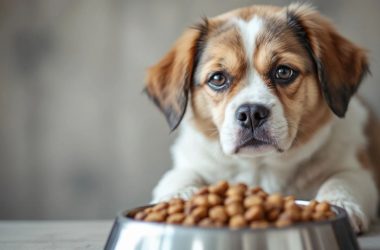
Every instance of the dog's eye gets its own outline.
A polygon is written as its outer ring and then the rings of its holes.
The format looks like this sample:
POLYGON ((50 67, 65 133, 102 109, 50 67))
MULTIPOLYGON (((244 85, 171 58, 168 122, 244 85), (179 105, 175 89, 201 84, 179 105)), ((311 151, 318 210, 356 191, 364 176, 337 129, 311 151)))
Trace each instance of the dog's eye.
POLYGON ((279 65, 281 66, 276 67, 272 75, 272 79, 275 83, 286 84, 290 83, 297 77, 298 73, 298 72, 294 70, 289 67, 284 65, 279 65))
POLYGON ((216 73, 212 73, 208 79, 208 82, 207 82, 210 87, 211 88, 216 91, 221 91, 228 87, 228 84, 229 82, 227 74, 223 72, 214 72, 216 73))

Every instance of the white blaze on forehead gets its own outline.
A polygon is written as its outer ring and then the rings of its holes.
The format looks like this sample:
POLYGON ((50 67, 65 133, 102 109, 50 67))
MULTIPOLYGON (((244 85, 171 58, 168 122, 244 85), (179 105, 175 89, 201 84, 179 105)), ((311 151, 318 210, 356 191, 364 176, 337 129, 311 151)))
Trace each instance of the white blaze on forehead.
POLYGON ((259 32, 263 29, 264 25, 264 23, 262 19, 256 16, 253 17, 253 18, 248 21, 247 21, 240 19, 236 20, 236 23, 240 31, 241 36, 242 40, 247 56, 250 66, 254 66, 252 65, 252 61, 255 45, 256 47, 256 39, 258 35, 259 32))
POLYGON ((254 67, 253 58, 255 52, 257 35, 264 29, 264 21, 258 17, 254 17, 248 21, 246 21, 239 19, 235 20, 236 26, 238 27, 248 62, 247 74, 245 77, 245 85, 230 101, 226 107, 225 114, 225 119, 222 124, 220 140, 224 152, 228 154, 232 154, 238 142, 240 127, 237 123, 235 117, 236 110, 243 104, 260 104, 266 106, 270 111, 270 116, 268 120, 268 128, 273 137, 274 134, 276 140, 281 148, 286 148, 287 140, 287 122, 284 115, 284 111, 281 103, 279 99, 267 85, 254 67))

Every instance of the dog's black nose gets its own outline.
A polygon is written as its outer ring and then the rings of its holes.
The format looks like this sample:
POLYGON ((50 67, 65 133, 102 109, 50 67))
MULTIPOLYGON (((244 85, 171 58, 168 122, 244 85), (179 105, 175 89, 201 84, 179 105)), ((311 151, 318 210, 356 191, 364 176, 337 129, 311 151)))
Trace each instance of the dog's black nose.
POLYGON ((237 121, 242 127, 247 128, 255 128, 261 126, 268 119, 270 112, 270 110, 266 107, 262 105, 258 104, 243 104, 237 109, 236 114, 236 119, 237 121))

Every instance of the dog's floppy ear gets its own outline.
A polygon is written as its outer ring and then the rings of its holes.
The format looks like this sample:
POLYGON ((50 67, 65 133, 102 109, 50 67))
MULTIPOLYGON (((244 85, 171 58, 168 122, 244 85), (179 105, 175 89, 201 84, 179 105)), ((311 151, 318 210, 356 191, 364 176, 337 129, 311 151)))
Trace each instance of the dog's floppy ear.
POLYGON ((307 4, 292 4, 287 9, 287 20, 288 24, 295 32, 314 62, 323 95, 331 109, 337 116, 344 117, 347 110, 350 99, 357 90, 364 76, 369 72, 368 63, 365 50, 360 48, 340 35, 327 19, 321 16, 320 14, 307 4))
POLYGON ((155 65, 149 68, 147 73, 145 90, 149 96, 163 113, 170 127, 171 131, 175 130, 180 123, 185 113, 189 93, 193 79, 193 75, 197 62, 199 59, 205 36, 207 32, 207 19, 204 19, 204 22, 196 26, 189 28, 177 41, 169 52, 155 65))

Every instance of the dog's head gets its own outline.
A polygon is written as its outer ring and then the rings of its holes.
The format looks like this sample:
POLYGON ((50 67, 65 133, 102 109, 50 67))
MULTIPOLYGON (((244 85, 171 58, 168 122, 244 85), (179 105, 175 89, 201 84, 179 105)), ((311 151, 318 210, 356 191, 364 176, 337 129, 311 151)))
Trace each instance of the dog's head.
POLYGON ((275 152, 284 152, 305 142, 335 115, 344 118, 350 100, 368 69, 367 59, 364 51, 337 33, 328 20, 307 5, 294 4, 284 8, 268 6, 254 6, 240 9, 209 19, 186 31, 179 39, 171 50, 160 62, 148 70, 146 91, 165 115, 172 130, 178 126, 186 110, 186 105, 191 105, 192 116, 190 119, 207 137, 219 139, 223 150, 227 154, 234 154, 254 156, 275 152))

